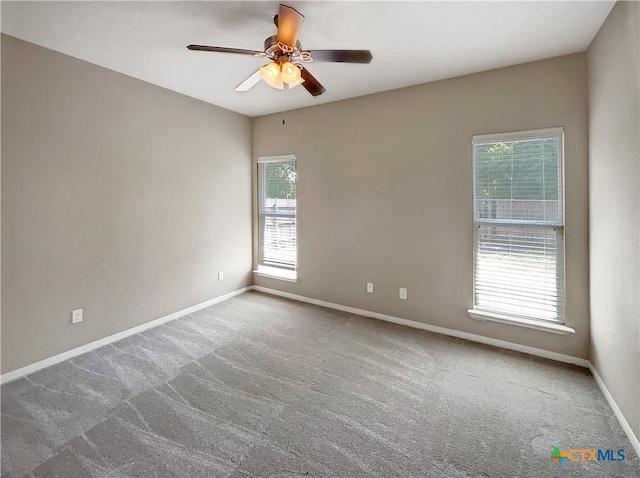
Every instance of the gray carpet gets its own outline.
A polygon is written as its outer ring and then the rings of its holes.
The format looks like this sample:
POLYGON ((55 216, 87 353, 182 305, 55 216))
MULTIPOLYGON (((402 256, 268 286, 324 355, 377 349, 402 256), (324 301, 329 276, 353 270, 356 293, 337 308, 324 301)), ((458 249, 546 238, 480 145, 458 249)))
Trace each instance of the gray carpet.
POLYGON ((59 477, 300 477, 640 477, 640 462, 588 371, 353 315, 251 292, 70 360, 2 386, 2 476, 59 477), (623 462, 554 463, 549 459, 554 445, 563 448, 625 448, 628 459, 623 462))

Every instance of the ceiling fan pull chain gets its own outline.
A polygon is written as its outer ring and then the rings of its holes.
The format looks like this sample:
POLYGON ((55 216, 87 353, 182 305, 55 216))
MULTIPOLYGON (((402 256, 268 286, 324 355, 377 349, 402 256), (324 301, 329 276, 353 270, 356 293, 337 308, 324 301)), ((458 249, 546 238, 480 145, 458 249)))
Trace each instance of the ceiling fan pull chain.
POLYGON ((286 88, 283 84, 282 95, 282 124, 284 127, 285 123, 285 94, 284 92, 286 88))

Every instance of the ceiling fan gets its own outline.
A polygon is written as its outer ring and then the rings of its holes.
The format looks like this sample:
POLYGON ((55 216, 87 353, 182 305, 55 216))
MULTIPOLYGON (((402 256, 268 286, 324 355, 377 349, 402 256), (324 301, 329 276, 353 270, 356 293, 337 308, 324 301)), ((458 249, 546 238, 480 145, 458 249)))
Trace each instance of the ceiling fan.
POLYGON ((298 38, 305 17, 292 7, 280 4, 278 13, 274 18, 274 22, 277 28, 277 35, 268 37, 264 42, 264 51, 197 45, 187 45, 188 50, 241 54, 267 58, 272 61, 261 67, 249 77, 237 86, 235 90, 240 92, 247 91, 254 86, 262 79, 273 88, 282 89, 286 86, 290 89, 301 84, 312 96, 319 96, 327 90, 313 77, 303 64, 314 61, 319 62, 370 63, 372 59, 372 53, 368 50, 303 50, 298 38))

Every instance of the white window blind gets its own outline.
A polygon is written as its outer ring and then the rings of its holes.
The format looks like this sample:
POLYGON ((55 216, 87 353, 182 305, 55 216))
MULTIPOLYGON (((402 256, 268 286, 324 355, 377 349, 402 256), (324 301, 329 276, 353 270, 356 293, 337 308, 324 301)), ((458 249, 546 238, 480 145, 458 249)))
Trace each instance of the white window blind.
POLYGON ((296 159, 275 160, 267 158, 258 163, 259 254, 259 266, 296 270, 296 159))
POLYGON ((473 140, 475 249, 474 272, 474 309, 511 316, 555 322, 564 322, 564 206, 563 183, 563 132, 561 128, 498 135, 475 136, 473 140))

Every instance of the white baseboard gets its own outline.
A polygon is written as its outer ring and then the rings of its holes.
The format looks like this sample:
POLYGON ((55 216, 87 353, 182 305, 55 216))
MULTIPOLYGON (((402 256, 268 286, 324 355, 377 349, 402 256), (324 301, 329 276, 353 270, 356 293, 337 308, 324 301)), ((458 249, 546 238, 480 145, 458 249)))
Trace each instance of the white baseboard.
POLYGON ((634 433, 630 425, 625 418, 611 394, 594 366, 590 362, 589 368, 595 380, 613 411, 621 426, 631 443, 637 455, 640 456, 640 442, 634 433))
POLYGON ((478 335, 419 322, 383 314, 324 301, 254 285, 253 290, 334 309, 386 321, 436 333, 459 338, 488 345, 520 352, 561 362, 568 363, 587 368, 591 365, 588 360, 563 354, 553 352, 541 349, 522 345, 478 335))
POLYGON ((149 329, 155 327, 172 320, 224 301, 248 291, 252 290, 253 286, 248 286, 184 309, 126 330, 59 354, 4 374, 0 375, 0 384, 3 384, 34 372, 95 349, 149 329))
POLYGON ((68 359, 157 326, 172 320, 197 311, 252 290, 295 300, 390 322, 436 333, 446 335, 501 348, 517 351, 536 356, 589 368, 602 392, 636 452, 640 457, 640 442, 622 413, 617 404, 596 370, 590 362, 584 359, 531 347, 423 323, 379 313, 333 303, 267 288, 260 286, 248 286, 165 316, 73 349, 16 370, 0 375, 0 383, 3 384, 68 359))

